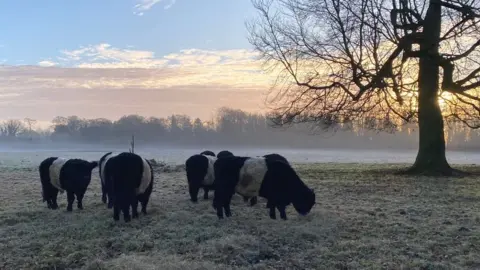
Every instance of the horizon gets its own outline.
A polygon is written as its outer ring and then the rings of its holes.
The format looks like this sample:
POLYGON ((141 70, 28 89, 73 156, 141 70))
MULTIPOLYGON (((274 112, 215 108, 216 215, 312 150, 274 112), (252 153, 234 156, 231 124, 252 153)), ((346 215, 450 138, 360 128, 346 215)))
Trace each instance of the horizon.
POLYGON ((245 20, 253 18, 255 11, 250 1, 227 2, 218 0, 210 0, 202 2, 147 0, 96 3, 90 0, 69 4, 56 0, 46 3, 38 3, 6 2, 0 3, 0 21, 4 25, 0 39, 0 99, 2 120, 32 118, 41 123, 48 123, 57 115, 76 115, 82 118, 105 118, 113 120, 125 115, 134 114, 163 117, 173 114, 183 114, 204 119, 210 118, 218 108, 225 106, 257 113, 265 113, 264 95, 271 85, 271 77, 263 72, 254 52, 246 37, 245 20), (13 22, 16 28, 9 27, 13 22))

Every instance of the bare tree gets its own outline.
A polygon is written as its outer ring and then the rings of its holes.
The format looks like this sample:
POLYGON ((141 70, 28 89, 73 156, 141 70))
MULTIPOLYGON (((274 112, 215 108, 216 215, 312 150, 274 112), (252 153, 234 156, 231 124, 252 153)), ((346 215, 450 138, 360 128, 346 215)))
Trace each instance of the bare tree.
POLYGON ((252 0, 260 18, 247 24, 250 34, 250 40, 263 61, 266 69, 279 74, 271 92, 276 95, 269 101, 276 106, 272 110, 276 125, 283 125, 299 121, 309 121, 326 123, 332 125, 346 123, 356 119, 376 118, 387 125, 400 125, 404 123, 419 123, 419 149, 415 163, 407 172, 414 173, 450 175, 455 172, 447 162, 445 152, 444 119, 451 121, 460 121, 472 128, 480 128, 480 52, 477 48, 480 44, 479 22, 480 18, 480 0, 320 0, 252 0))
POLYGON ((24 118, 24 121, 27 127, 28 127, 28 131, 29 133, 30 139, 32 139, 33 129, 34 125, 36 124, 37 120, 33 119, 26 117, 28 118, 24 118))
POLYGON ((1 129, 2 135, 9 137, 14 137, 24 129, 24 125, 23 124, 20 120, 13 119, 5 121, 1 126, 1 129))

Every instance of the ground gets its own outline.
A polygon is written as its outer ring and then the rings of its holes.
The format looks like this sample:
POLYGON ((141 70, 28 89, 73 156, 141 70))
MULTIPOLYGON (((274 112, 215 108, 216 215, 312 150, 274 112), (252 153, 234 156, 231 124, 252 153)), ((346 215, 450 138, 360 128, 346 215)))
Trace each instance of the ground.
MULTIPOLYGON (((480 183, 477 176, 441 179, 398 176, 392 172, 408 165, 316 164, 294 164, 295 168, 306 183, 316 190, 317 204, 308 216, 300 217, 290 205, 287 212, 289 220, 270 220, 263 198, 254 208, 249 206, 236 194, 232 206, 233 217, 218 221, 210 200, 204 202, 201 191, 198 205, 190 202, 186 186, 185 172, 157 172, 148 215, 128 223, 113 221, 112 214, 102 203, 97 168, 93 172, 93 178, 85 199, 83 211, 76 209, 71 213, 66 212, 66 194, 60 195, 58 211, 49 210, 42 202, 37 168, 22 167, 1 170, 0 215, 0 269, 213 269, 476 269, 480 268, 480 183)), ((477 168, 463 165, 462 169, 477 172, 477 168)))

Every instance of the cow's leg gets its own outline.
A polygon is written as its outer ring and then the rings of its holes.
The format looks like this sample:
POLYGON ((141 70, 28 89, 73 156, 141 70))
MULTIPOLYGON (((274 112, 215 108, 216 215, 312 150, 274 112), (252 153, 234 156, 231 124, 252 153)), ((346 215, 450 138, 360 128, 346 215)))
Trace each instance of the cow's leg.
POLYGON ((69 212, 73 210, 73 203, 75 199, 75 196, 73 192, 69 191, 67 191, 67 200, 68 204, 67 207, 67 211, 69 211, 69 212))

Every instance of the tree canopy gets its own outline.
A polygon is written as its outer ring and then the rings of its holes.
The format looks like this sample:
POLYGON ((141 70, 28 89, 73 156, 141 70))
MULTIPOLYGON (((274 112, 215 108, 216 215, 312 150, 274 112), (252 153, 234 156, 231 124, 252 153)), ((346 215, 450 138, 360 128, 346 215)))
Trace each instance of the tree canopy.
POLYGON ((407 0, 252 0, 259 17, 247 24, 250 34, 250 40, 264 62, 266 68, 278 74, 277 80, 272 88, 275 120, 277 124, 286 124, 297 121, 310 121, 335 124, 361 118, 373 118, 390 121, 396 125, 407 123, 418 123, 420 130, 419 152, 412 171, 424 173, 438 173, 450 175, 453 171, 448 164, 445 157, 444 119, 450 122, 459 121, 472 128, 480 128, 480 61, 479 0, 433 0, 427 1, 407 0))

